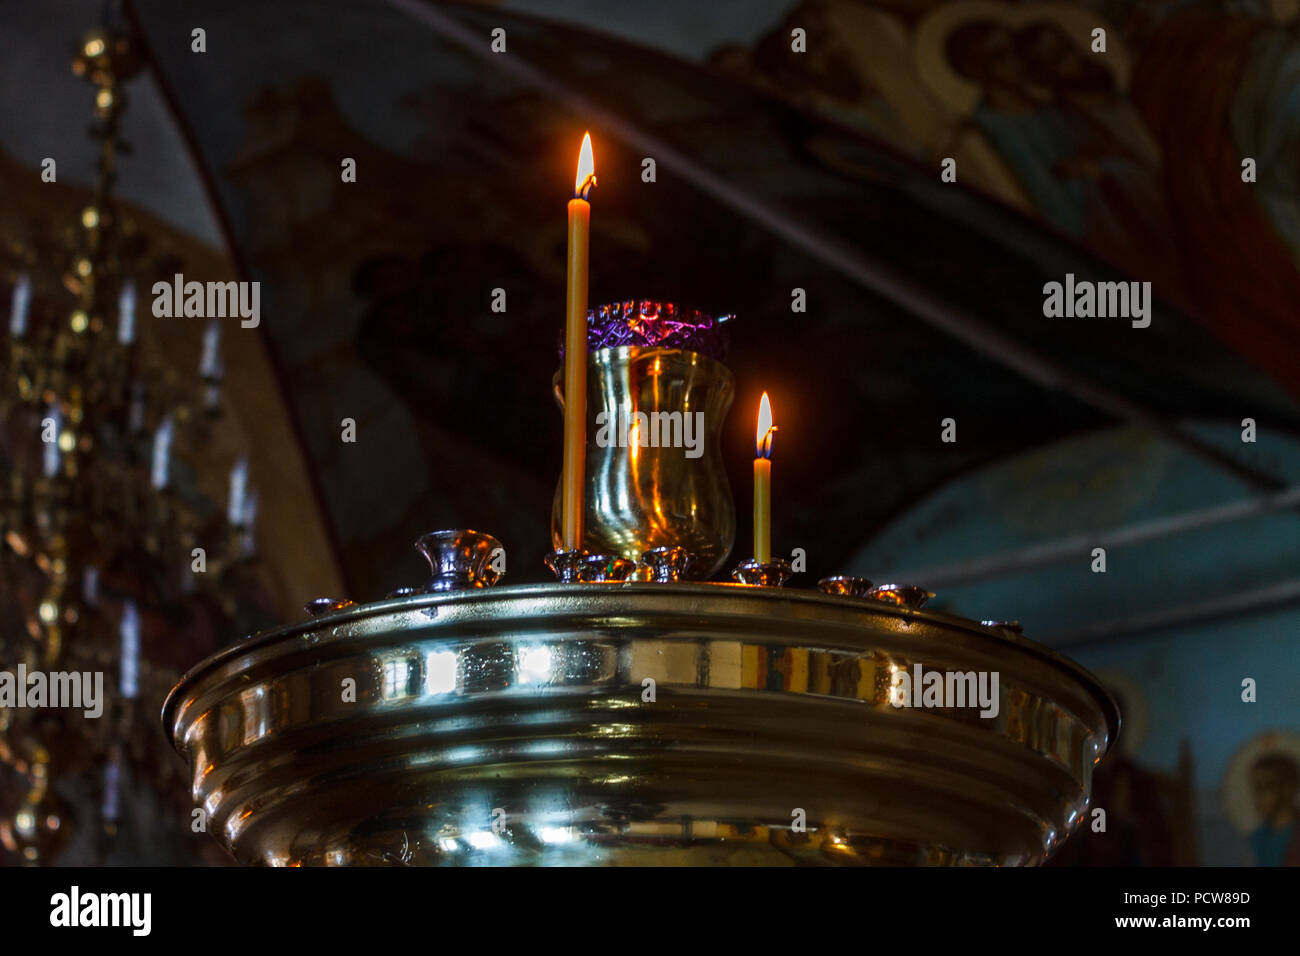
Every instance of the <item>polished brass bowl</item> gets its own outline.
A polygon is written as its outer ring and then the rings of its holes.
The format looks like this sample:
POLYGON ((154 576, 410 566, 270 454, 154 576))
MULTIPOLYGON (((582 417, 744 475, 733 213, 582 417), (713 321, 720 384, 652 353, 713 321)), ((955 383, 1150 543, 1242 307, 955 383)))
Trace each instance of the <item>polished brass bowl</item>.
POLYGON ((214 833, 241 862, 277 865, 412 864, 1035 864, 1044 860, 1083 818, 1095 766, 1114 739, 1120 720, 1113 700, 1086 670, 1006 629, 864 598, 728 584, 539 584, 420 595, 358 606, 247 639, 200 664, 180 681, 163 708, 164 727, 193 770, 193 794, 214 833), (891 703, 893 674, 922 668, 999 674, 998 714, 983 718, 975 708, 898 708, 891 703))

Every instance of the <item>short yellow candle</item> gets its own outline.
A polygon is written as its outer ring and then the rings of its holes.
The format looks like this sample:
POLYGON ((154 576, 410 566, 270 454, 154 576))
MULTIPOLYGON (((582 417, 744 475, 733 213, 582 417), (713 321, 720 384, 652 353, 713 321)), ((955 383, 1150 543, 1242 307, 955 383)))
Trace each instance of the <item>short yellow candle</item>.
POLYGON ((587 198, 596 181, 590 135, 585 133, 577 168, 574 197, 568 204, 568 240, 564 390, 565 402, 561 516, 561 535, 564 550, 581 549, 583 529, 586 427, 587 320, 590 205, 587 198))
POLYGON ((771 561, 771 456, 773 434, 777 429, 773 423, 770 402, 765 391, 760 401, 756 437, 756 455, 753 465, 754 480, 753 519, 754 559, 765 564, 771 561))

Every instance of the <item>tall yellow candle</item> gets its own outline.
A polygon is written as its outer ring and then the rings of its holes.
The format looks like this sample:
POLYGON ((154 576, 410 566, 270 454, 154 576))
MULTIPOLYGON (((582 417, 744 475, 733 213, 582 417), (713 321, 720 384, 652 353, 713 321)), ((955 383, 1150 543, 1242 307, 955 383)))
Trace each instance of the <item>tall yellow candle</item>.
POLYGON ((754 480, 753 517, 754 559, 765 564, 771 561, 771 456, 773 434, 777 429, 773 423, 770 402, 765 391, 760 401, 756 437, 756 455, 753 465, 754 480))
POLYGON ((562 545, 565 550, 581 549, 583 529, 586 427, 587 320, 590 207, 588 200, 590 190, 596 183, 590 135, 585 133, 576 172, 574 198, 568 203, 568 240, 564 385, 565 405, 562 477, 561 526, 562 545))

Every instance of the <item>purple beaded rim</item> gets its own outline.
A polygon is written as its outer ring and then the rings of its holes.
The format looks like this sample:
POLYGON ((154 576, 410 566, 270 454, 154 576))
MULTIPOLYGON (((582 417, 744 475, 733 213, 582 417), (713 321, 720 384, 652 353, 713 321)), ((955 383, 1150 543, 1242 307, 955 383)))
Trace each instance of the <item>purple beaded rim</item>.
MULTIPOLYGON (((651 300, 628 300, 604 305, 588 311, 588 332, 587 343, 589 351, 626 346, 673 348, 695 351, 717 361, 724 360, 728 344, 726 323, 734 317, 727 315, 716 317, 697 310, 685 310, 672 303, 663 303, 651 300)), ((565 353, 561 337, 560 357, 565 353)))

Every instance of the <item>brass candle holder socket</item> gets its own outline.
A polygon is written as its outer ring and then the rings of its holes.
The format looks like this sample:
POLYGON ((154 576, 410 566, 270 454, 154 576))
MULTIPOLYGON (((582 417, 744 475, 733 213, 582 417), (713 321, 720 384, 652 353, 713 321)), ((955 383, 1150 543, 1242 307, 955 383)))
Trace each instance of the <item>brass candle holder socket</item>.
POLYGON ((583 550, 556 550, 545 556, 544 561, 560 583, 618 583, 628 581, 636 567, 635 563, 627 559, 611 555, 590 553, 583 550))
POLYGON ((778 559, 767 563, 751 560, 740 565, 732 571, 733 578, 740 583, 753 586, 780 588, 794 574, 788 561, 778 559))
POLYGON ((820 579, 818 583, 819 590, 827 594, 860 598, 865 598, 869 596, 873 586, 872 582, 866 578, 840 575, 820 579))
POLYGON ((935 593, 917 586, 886 584, 872 588, 867 594, 869 598, 916 610, 920 609, 931 599, 935 597, 935 593))
POLYGON ((428 592, 442 592, 491 587, 505 575, 498 569, 498 558, 503 552, 501 544, 494 536, 469 529, 448 529, 425 534, 416 541, 415 547, 429 563, 433 577, 421 590, 428 592))
POLYGON ((338 599, 326 597, 321 597, 308 602, 304 607, 308 614, 314 617, 323 616, 354 605, 354 601, 347 599, 338 599))
POLYGON ((690 571, 696 561, 696 556, 681 547, 661 547, 646 551, 642 554, 640 568, 645 574, 645 580, 661 583, 671 583, 686 579, 690 576, 690 571))

